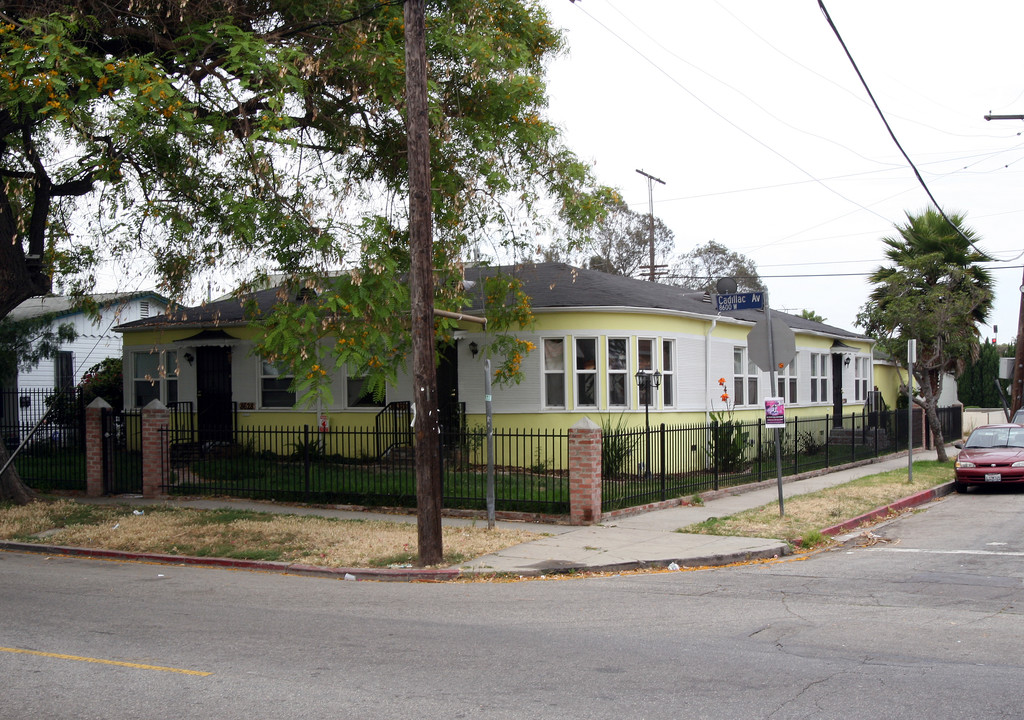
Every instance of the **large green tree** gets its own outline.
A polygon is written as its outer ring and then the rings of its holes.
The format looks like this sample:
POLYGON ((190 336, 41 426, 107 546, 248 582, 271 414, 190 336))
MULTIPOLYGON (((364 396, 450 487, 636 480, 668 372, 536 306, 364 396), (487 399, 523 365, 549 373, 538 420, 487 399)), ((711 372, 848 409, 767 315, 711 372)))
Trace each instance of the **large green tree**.
POLYGON ((712 240, 682 255, 673 266, 669 274, 672 283, 696 290, 704 290, 715 294, 717 281, 723 278, 735 278, 739 292, 764 292, 766 288, 758 273, 755 262, 743 254, 731 250, 720 243, 712 240))
POLYGON ((958 375, 966 363, 976 358, 979 351, 979 324, 986 321, 993 303, 993 282, 989 273, 980 264, 989 258, 975 246, 979 239, 973 231, 963 225, 964 217, 958 214, 949 215, 949 222, 935 209, 929 208, 919 214, 907 213, 907 223, 895 225, 896 235, 883 238, 889 264, 879 267, 869 278, 874 287, 856 322, 878 340, 882 348, 905 368, 907 361, 907 340, 916 339, 917 357, 913 365, 913 374, 918 386, 913 400, 925 409, 940 462, 947 459, 937 408, 944 374, 958 375))
MULTIPOLYGON (((0 319, 23 299, 50 291, 56 277, 73 292, 87 292, 98 260, 135 259, 156 274, 161 292, 181 301, 202 271, 257 281, 268 271, 285 272, 293 289, 312 288, 305 303, 283 303, 266 324, 262 354, 292 369, 307 397, 323 390, 324 365, 349 365, 380 383, 394 375, 409 353, 408 227, 404 20, 401 1, 335 0, 13 0, 0 6, 0 306, 0 319)), ((553 202, 571 241, 582 240, 612 194, 594 183, 588 168, 561 144, 556 128, 545 117, 544 63, 562 48, 562 37, 533 0, 436 0, 426 6, 436 306, 445 310, 462 309, 467 291, 460 281, 459 261, 468 245, 483 235, 500 239, 507 257, 525 257, 553 202)), ((489 330, 529 320, 529 314, 498 301, 488 307, 489 330)), ((522 349, 507 341, 502 376, 516 378, 522 349)), ((439 320, 438 331, 443 338, 453 327, 439 320)), ((0 477, 0 499, 10 481, 0 477)))
POLYGON ((1001 357, 1014 357, 1014 346, 997 345, 990 342, 982 342, 977 359, 973 362, 967 363, 957 378, 958 399, 966 406, 989 408, 999 408, 1010 395, 1010 379, 999 379, 999 366, 1001 357))
MULTIPOLYGON (((549 261, 561 261, 606 273, 647 279, 649 275, 651 230, 652 218, 648 213, 637 213, 618 198, 608 206, 607 213, 595 229, 593 240, 585 245, 579 246, 565 241, 557 242, 541 251, 542 259, 549 261)), ((653 217, 655 263, 666 259, 673 253, 675 241, 673 233, 660 218, 653 217)))

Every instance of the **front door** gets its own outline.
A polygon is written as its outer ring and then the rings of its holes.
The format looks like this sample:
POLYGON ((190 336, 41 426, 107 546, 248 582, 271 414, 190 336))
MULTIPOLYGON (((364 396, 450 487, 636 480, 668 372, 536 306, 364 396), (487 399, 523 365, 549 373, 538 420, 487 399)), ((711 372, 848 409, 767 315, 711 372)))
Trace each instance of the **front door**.
POLYGON ((458 392, 458 357, 456 343, 440 347, 440 361, 436 370, 438 414, 440 423, 445 431, 458 432, 461 428, 461 416, 458 392))
POLYGON ((197 400, 197 423, 200 442, 231 442, 233 438, 233 411, 231 387, 231 349, 227 347, 196 347, 197 400))
POLYGON ((844 355, 837 353, 831 355, 832 361, 832 382, 833 404, 833 427, 842 427, 844 407, 843 400, 843 385, 844 355))

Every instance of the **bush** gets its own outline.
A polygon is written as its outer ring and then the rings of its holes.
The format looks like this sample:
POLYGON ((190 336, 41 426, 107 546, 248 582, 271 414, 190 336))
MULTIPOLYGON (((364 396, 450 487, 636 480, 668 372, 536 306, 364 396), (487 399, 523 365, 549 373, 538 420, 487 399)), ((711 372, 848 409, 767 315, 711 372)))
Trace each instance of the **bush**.
POLYGON ((121 410, 123 406, 122 358, 107 358, 91 367, 84 373, 83 378, 79 385, 82 395, 83 405, 88 406, 95 398, 100 397, 110 404, 115 410, 121 410))
POLYGON ((743 430, 740 421, 727 420, 712 422, 714 465, 721 472, 735 472, 741 470, 744 464, 748 442, 749 433, 743 430))
POLYGON ((611 419, 606 416, 602 418, 602 478, 609 478, 623 474, 628 466, 628 460, 632 454, 631 437, 624 427, 625 416, 620 414, 617 422, 613 425, 611 419))

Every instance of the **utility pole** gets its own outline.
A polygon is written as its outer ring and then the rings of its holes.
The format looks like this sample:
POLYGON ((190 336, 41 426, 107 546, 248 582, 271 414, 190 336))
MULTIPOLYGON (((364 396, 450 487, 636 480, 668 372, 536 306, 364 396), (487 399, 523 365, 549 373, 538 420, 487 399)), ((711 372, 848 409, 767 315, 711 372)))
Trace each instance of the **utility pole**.
POLYGON ((417 499, 418 556, 420 565, 438 565, 443 559, 441 517, 442 501, 434 337, 434 291, 432 258, 429 125, 425 31, 425 0, 406 0, 404 10, 406 53, 406 112, 410 215, 410 268, 411 320, 414 386, 414 450, 417 499))
POLYGON ((1024 403, 1024 338, 1022 334, 1024 330, 1024 275, 1020 288, 1021 298, 1019 310, 1018 325, 1015 349, 1014 369, 1011 390, 1012 394, 1011 401, 1011 420, 1024 403))
POLYGON ((655 282, 656 278, 655 251, 654 217, 653 212, 653 180, 664 185, 664 181, 648 173, 641 169, 636 169, 636 172, 647 178, 649 202, 649 281, 655 282))
MULTIPOLYGON (((1022 334, 1024 330, 1024 275, 1019 289, 1021 294, 1018 323, 1016 338, 1014 368, 1011 389, 1011 402, 1010 419, 1021 408, 1024 397, 1024 338, 1022 334)), ((997 120, 1011 120, 1024 121, 1024 115, 1000 115, 986 114, 984 117, 986 121, 997 120)))

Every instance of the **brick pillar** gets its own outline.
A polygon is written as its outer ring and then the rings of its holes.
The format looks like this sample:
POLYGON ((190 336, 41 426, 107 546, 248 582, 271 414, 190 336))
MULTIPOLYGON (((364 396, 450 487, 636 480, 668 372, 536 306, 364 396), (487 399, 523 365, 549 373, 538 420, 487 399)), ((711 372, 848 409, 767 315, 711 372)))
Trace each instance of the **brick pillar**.
POLYGON ((85 409, 86 467, 86 494, 90 497, 98 497, 104 495, 103 447, 102 414, 104 410, 110 410, 111 406, 101 398, 96 398, 85 409))
POLYGON ((164 447, 166 440, 166 429, 169 424, 169 409, 158 399, 153 399, 142 411, 142 493, 145 498, 162 497, 167 484, 169 468, 164 456, 164 447))
POLYGON ((594 524, 600 522, 601 516, 602 490, 601 481, 602 429, 589 418, 585 417, 569 429, 568 449, 569 464, 570 523, 574 525, 594 524))

